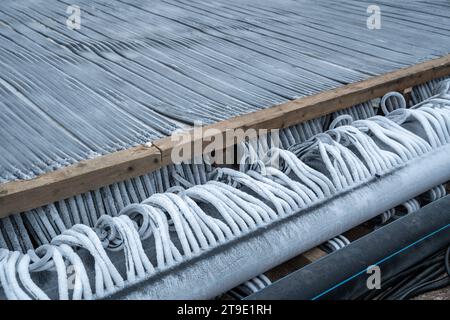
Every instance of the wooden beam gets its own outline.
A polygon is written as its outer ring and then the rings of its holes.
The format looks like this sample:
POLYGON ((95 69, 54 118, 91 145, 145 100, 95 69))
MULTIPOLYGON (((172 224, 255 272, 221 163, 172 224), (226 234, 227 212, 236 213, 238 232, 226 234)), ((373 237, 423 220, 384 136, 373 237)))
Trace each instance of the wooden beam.
MULTIPOLYGON (((50 173, 45 174, 31 180, 10 182, 0 185, 0 217, 27 210, 41 206, 123 180, 144 174, 171 163, 171 154, 178 142, 172 141, 171 136, 154 142, 152 147, 140 146, 82 162, 50 173)), ((227 130, 246 129, 269 129, 284 128, 334 112, 381 96, 390 91, 400 91, 439 77, 450 75, 450 54, 443 57, 418 64, 337 88, 314 95, 298 99, 269 108, 218 122, 203 129, 211 134, 201 137, 195 137, 193 132, 189 132, 191 139, 188 143, 192 146, 199 141, 203 144, 208 144, 207 140, 212 137, 223 138, 227 130)), ((183 159, 188 160, 193 155, 186 155, 183 159)), ((231 147, 232 143, 227 143, 225 147, 231 147)))
MULTIPOLYGON (((223 139, 227 130, 246 129, 271 129, 284 128, 362 103, 372 99, 380 97, 391 91, 401 91, 434 79, 450 75, 450 54, 442 57, 388 73, 317 94, 301 98, 251 113, 239 116, 204 127, 203 131, 209 133, 202 136, 204 146, 212 139, 223 139)), ((172 151, 176 145, 179 149, 183 145, 175 143, 170 136, 153 143, 162 151, 162 165, 170 164, 172 151)), ((192 151, 194 144, 199 145, 199 138, 194 136, 195 132, 191 131, 191 139, 184 139, 191 144, 192 151)), ((224 144, 224 148, 230 148, 230 144, 224 144)), ((192 155, 187 155, 185 159, 190 159, 192 155)))
POLYGON ((411 105, 413 100, 412 93, 413 88, 409 87, 409 88, 404 89, 402 93, 403 97, 405 98, 406 106, 410 106, 410 103, 411 105))
POLYGON ((311 263, 327 255, 327 253, 318 247, 316 247, 302 254, 307 260, 311 263))
POLYGON ((161 155, 157 147, 144 145, 83 161, 71 166, 66 167, 56 171, 45 174, 31 180, 15 181, 0 185, 0 217, 28 210, 82 193, 99 188, 106 185, 150 172, 160 167, 161 155))

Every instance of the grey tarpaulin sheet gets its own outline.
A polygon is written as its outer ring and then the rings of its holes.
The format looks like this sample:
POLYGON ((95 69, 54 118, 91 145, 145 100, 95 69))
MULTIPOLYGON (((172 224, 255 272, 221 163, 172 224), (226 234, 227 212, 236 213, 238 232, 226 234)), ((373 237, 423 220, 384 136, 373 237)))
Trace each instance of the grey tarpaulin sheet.
POLYGON ((186 0, 148 1, 130 0, 2 0, 0 7, 0 182, 29 178, 74 162, 146 142, 168 135, 183 123, 191 124, 196 120, 209 123, 268 107, 285 101, 336 87, 450 53, 450 3, 446 1, 376 1, 381 9, 381 30, 369 30, 366 25, 367 7, 374 3, 361 1, 223 0, 218 1, 186 0), (81 9, 81 30, 70 30, 66 25, 68 5, 78 5, 81 9))

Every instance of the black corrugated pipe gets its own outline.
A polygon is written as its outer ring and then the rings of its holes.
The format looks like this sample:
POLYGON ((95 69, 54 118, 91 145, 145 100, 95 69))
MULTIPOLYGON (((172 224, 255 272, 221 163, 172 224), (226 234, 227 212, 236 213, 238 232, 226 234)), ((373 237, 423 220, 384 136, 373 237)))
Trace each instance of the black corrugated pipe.
POLYGON ((366 272, 369 266, 376 265, 380 267, 381 285, 383 289, 383 281, 407 269, 449 245, 450 241, 450 195, 432 203, 415 212, 393 222, 355 241, 346 247, 328 255, 281 279, 265 289, 246 298, 249 299, 351 299, 359 296, 368 291, 367 280, 373 273, 366 272))

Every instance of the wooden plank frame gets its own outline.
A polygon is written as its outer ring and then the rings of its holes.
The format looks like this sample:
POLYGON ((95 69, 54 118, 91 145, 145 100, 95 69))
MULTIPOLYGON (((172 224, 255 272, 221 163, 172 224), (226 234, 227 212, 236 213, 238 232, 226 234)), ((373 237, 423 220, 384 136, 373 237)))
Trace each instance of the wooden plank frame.
MULTIPOLYGON (((143 145, 81 162, 40 176, 33 179, 8 182, 0 185, 0 218, 15 213, 22 212, 123 180, 150 172, 168 164, 172 163, 171 155, 175 146, 181 147, 170 136, 153 142, 152 146, 143 145)), ((191 148, 197 143, 205 144, 210 138, 225 135, 227 130, 246 129, 274 129, 287 127, 331 113, 381 96, 390 91, 400 91, 428 81, 434 79, 450 75, 450 54, 445 56, 364 80, 310 96, 304 97, 265 109, 239 116, 204 127, 204 129, 215 129, 216 134, 212 136, 195 137, 193 131, 189 131, 191 148)), ((226 149, 232 145, 225 145, 226 149)))

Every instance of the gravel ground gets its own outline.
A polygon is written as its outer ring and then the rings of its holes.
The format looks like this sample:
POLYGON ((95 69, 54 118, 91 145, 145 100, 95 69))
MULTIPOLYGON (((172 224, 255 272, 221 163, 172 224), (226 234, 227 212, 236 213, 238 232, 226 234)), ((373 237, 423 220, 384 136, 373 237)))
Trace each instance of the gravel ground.
POLYGON ((413 299, 414 300, 450 300, 450 286, 439 290, 438 290, 426 293, 423 294, 413 299))

